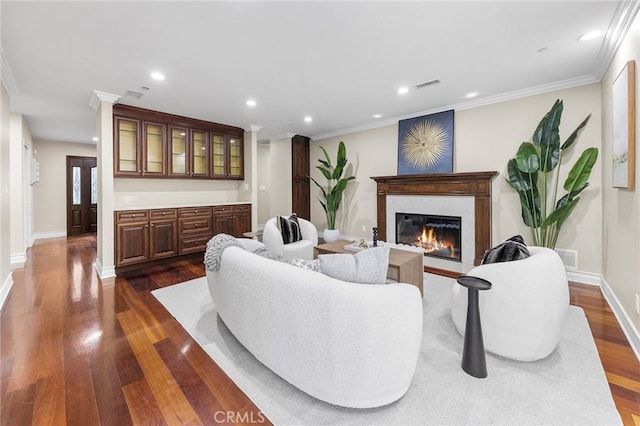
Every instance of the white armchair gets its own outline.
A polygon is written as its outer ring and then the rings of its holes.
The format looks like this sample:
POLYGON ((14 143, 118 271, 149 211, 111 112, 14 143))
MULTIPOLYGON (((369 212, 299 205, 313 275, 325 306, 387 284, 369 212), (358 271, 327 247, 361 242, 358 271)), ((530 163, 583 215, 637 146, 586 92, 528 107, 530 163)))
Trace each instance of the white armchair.
POLYGON ((287 244, 284 244, 281 232, 276 225, 276 218, 271 218, 266 222, 263 232, 262 240, 265 245, 271 252, 281 256, 287 260, 291 260, 295 258, 313 260, 314 248, 318 243, 318 235, 315 226, 310 222, 299 217, 298 220, 303 240, 287 244))
MULTIPOLYGON (((479 293, 479 307, 484 346, 487 351, 508 358, 523 361, 533 361, 547 357, 555 348, 559 340, 569 303, 569 293, 567 276, 563 262, 553 249, 529 246, 530 257, 520 260, 480 265, 469 271, 467 275, 482 278, 492 283, 491 289, 479 293)), ((466 326, 467 298, 467 289, 455 284, 453 288, 452 316, 457 330, 463 334, 466 326)))

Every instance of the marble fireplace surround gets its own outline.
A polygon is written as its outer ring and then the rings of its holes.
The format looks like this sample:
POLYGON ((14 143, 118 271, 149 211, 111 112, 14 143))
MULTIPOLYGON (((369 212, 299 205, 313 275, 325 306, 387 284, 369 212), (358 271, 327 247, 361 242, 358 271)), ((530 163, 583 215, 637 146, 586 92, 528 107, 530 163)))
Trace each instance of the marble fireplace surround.
MULTIPOLYGON (((462 263, 478 265, 486 249, 491 248, 491 180, 498 174, 495 170, 485 172, 472 172, 445 174, 432 174, 370 177, 377 182, 377 226, 380 237, 395 242, 395 231, 392 227, 395 222, 395 217, 387 217, 394 213, 396 208, 409 209, 417 204, 434 201, 441 197, 449 197, 445 203, 434 203, 442 214, 463 216, 463 228, 471 228, 467 237, 463 236, 462 263), (464 238, 473 238, 472 251, 465 253, 464 238), (460 207, 461 212, 450 211, 445 205, 455 208, 460 207), (464 210, 473 210, 464 215, 464 210), (393 208, 394 212, 390 212, 388 208, 393 208)), ((455 276, 460 274, 461 268, 454 265, 450 267, 440 265, 453 264, 457 263, 445 260, 436 267, 425 266, 425 271, 455 276)), ((407 213, 437 213, 435 212, 405 211, 407 213)))

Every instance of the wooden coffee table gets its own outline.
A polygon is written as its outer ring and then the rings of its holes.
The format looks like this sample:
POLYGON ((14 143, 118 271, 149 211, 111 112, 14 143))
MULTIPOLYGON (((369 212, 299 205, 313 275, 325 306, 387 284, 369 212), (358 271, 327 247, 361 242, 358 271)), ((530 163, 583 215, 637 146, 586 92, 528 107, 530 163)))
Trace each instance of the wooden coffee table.
MULTIPOLYGON (((424 276, 423 257, 421 253, 391 248, 389 256, 389 270, 391 277, 401 283, 406 283, 414 285, 420 290, 421 295, 423 295, 423 278, 424 276)), ((355 252, 347 250, 343 247, 355 241, 343 240, 339 240, 334 242, 321 244, 314 248, 314 258, 321 254, 325 254, 346 253, 355 254, 355 252)))

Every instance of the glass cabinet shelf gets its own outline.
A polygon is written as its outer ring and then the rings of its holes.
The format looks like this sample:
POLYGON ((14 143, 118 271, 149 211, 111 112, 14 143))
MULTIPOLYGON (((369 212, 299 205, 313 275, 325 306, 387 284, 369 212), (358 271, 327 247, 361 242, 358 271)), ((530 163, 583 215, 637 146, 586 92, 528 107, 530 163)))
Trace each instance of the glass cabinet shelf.
POLYGON ((113 145, 114 161, 113 171, 115 176, 127 177, 131 176, 153 178, 172 178, 242 179, 244 170, 242 129, 232 126, 139 108, 127 105, 116 104, 113 108, 114 141, 113 145))

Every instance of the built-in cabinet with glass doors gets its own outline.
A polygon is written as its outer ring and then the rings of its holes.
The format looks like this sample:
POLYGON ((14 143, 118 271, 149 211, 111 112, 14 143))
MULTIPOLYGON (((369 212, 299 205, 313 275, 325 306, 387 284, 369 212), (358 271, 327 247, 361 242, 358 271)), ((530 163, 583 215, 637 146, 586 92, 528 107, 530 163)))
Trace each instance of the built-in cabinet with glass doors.
POLYGON ((197 178, 242 180, 244 175, 243 130, 239 128, 122 105, 114 105, 114 177, 179 178, 197 178))

